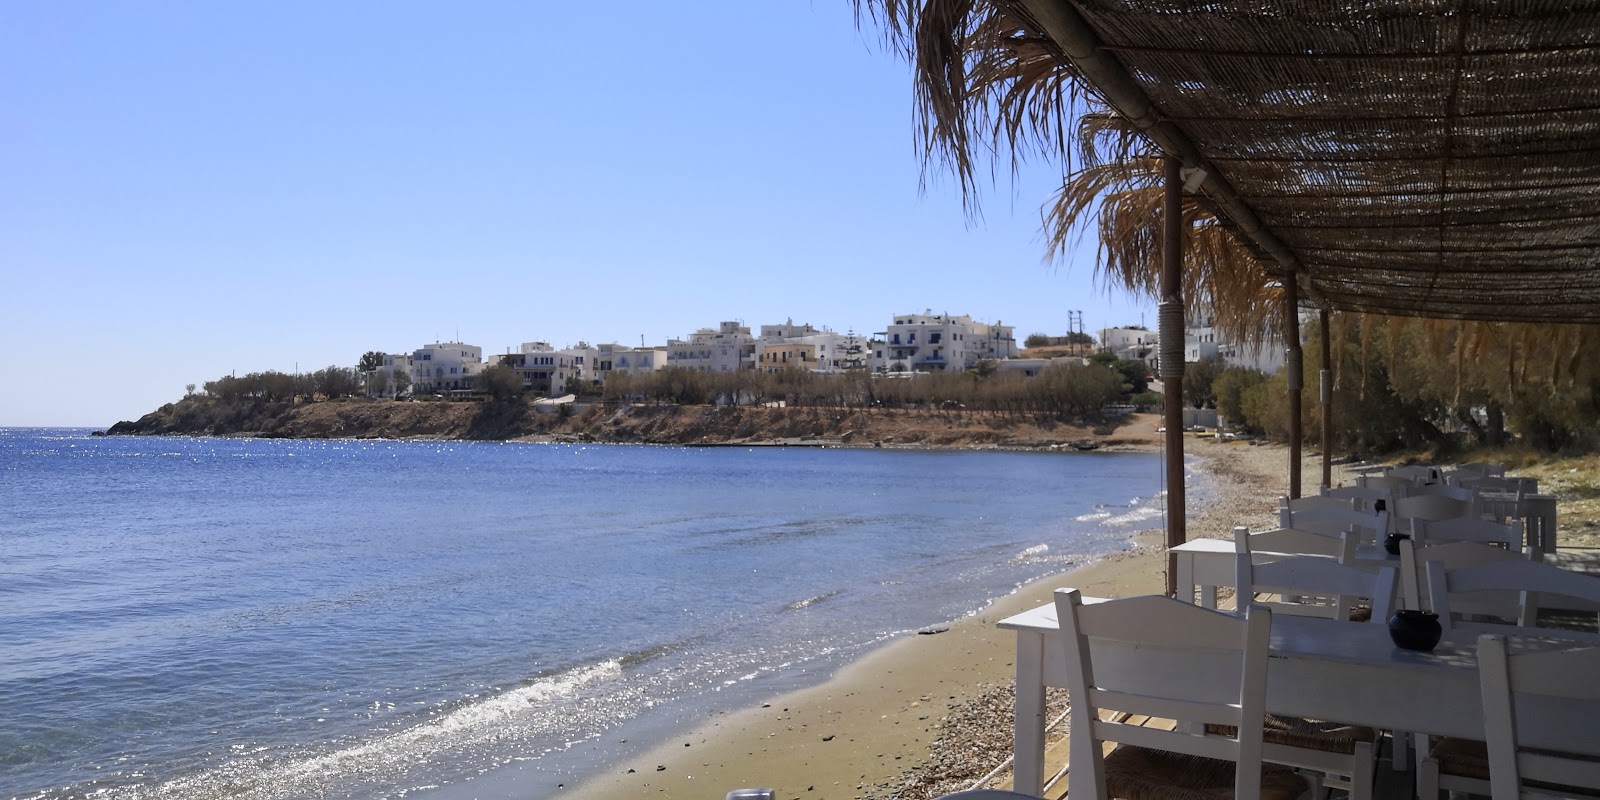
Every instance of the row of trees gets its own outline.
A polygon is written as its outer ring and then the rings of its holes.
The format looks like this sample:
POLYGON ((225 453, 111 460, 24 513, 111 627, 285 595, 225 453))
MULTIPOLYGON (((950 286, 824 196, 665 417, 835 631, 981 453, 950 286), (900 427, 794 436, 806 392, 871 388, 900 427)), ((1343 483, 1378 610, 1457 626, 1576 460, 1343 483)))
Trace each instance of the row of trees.
POLYGON ((1047 417, 1061 419, 1097 418, 1105 407, 1127 398, 1131 389, 1120 371, 1100 365, 1064 361, 1046 368, 1036 378, 994 372, 993 362, 980 362, 979 368, 963 373, 940 373, 899 376, 875 376, 867 372, 820 374, 804 371, 705 373, 673 367, 643 375, 610 375, 602 392, 607 401, 689 405, 709 403, 755 405, 781 402, 788 406, 848 408, 936 409, 1019 417, 1047 417))
MULTIPOLYGON (((1336 313, 1330 317, 1330 370, 1333 380, 1333 425, 1337 447, 1358 452, 1380 452, 1462 444, 1499 446, 1518 436, 1523 444, 1543 451, 1590 450, 1600 447, 1600 365, 1584 329, 1568 326, 1533 326, 1336 313)), ((1185 402, 1214 407, 1225 417, 1250 431, 1285 438, 1289 429, 1286 379, 1212 361, 1186 365, 1185 402)), ((1306 336, 1304 361, 1306 378, 1303 429, 1315 440, 1322 411, 1317 377, 1322 369, 1320 330, 1306 336)))
MULTIPOLYGON (((293 374, 273 370, 249 373, 243 376, 225 376, 202 384, 205 394, 228 402, 253 401, 276 402, 293 402, 346 397, 358 394, 363 388, 362 378, 354 369, 332 365, 313 372, 293 374)), ((193 394, 194 388, 192 384, 188 388, 193 394)))

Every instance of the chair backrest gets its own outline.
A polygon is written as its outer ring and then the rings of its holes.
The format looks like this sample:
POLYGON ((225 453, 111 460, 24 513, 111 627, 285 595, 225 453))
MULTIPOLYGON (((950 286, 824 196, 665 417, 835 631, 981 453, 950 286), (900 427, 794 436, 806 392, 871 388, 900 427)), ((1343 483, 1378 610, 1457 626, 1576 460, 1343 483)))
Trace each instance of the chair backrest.
POLYGON ((1538 482, 1537 478, 1511 477, 1473 477, 1469 476, 1458 478, 1453 484, 1479 492, 1498 492, 1532 494, 1538 494, 1538 482))
POLYGON ((1249 540, 1242 545, 1237 539, 1240 528, 1235 528, 1236 550, 1243 547, 1244 551, 1257 554, 1266 553, 1331 556, 1343 563, 1350 563, 1354 558, 1357 546, 1357 537, 1345 534, 1329 535, 1292 529, 1279 529, 1250 533, 1247 528, 1243 528, 1249 540))
POLYGON ((1452 486, 1441 483, 1418 486, 1411 493, 1412 497, 1436 496, 1449 498, 1469 503, 1475 501, 1478 493, 1472 489, 1460 486, 1452 486))
POLYGON ((1353 500, 1356 504, 1356 509, 1360 511, 1374 512, 1378 509, 1376 504, 1382 500, 1385 509, 1392 504, 1394 493, 1390 488, 1368 487, 1358 485, 1332 488, 1322 487, 1321 496, 1333 498, 1353 500))
POLYGON ((1420 483, 1439 480, 1439 471, 1433 467, 1415 465, 1389 468, 1384 474, 1388 477, 1401 478, 1420 483))
POLYGON ((1358 477, 1358 485, 1364 488, 1388 491, 1392 497, 1408 496, 1418 483, 1410 478, 1394 477, 1383 475, 1373 475, 1358 477))
MULTIPOLYGON (((1439 560, 1423 562, 1432 611, 1439 615, 1441 625, 1445 630, 1462 629, 1489 632, 1507 632, 1506 624, 1484 623, 1454 619, 1456 598, 1463 594, 1487 592, 1518 592, 1519 602, 1515 625, 1526 628, 1535 626, 1541 604, 1557 607, 1570 607, 1575 600, 1577 607, 1591 609, 1600 603, 1600 579, 1529 559, 1507 559, 1484 564, 1449 569, 1439 560), (1548 603, 1552 597, 1564 598, 1564 602, 1548 603)), ((1600 635, 1545 628, 1538 633, 1600 641, 1600 635)))
MULTIPOLYGON (((1368 599, 1371 604, 1371 622, 1386 623, 1393 607, 1398 571, 1392 566, 1382 566, 1374 572, 1319 556, 1301 556, 1265 561, 1254 560, 1251 550, 1257 539, 1242 528, 1235 528, 1236 556, 1236 606, 1265 605, 1278 613, 1346 620, 1357 599, 1368 599), (1259 593, 1274 594, 1283 600, 1263 603, 1254 598, 1259 593)), ((1354 537, 1347 533, 1343 538, 1349 543, 1354 537)))
POLYGON ((1234 797, 1257 798, 1260 790, 1262 737, 1270 611, 1250 608, 1242 618, 1156 595, 1085 604, 1076 589, 1057 589, 1054 599, 1063 640, 1070 701, 1070 761, 1075 785, 1087 796, 1102 800, 1107 797, 1101 742, 1110 741, 1237 762, 1234 797), (1238 737, 1188 733, 1185 726, 1169 731, 1099 719, 1101 708, 1192 723, 1234 726, 1238 737))
POLYGON ((1335 536, 1343 532, 1354 530, 1367 542, 1378 542, 1388 533, 1388 512, 1375 513, 1335 508, 1315 508, 1298 511, 1287 508, 1279 508, 1279 527, 1335 536))
POLYGON ((1421 518, 1427 520, 1448 519, 1471 515, 1476 511, 1475 502, 1434 495, 1425 495, 1396 498, 1392 511, 1397 519, 1408 519, 1421 518))
MULTIPOLYGON (((1414 539, 1400 542, 1402 596, 1407 608, 1433 610, 1427 591, 1426 563, 1433 561, 1440 562, 1446 571, 1508 560, 1529 560, 1533 551, 1500 548, 1492 545, 1467 541, 1420 544, 1414 539)), ((1520 592, 1477 592, 1470 595, 1461 595, 1451 600, 1453 614, 1484 615, 1513 619, 1520 613, 1520 592)))
POLYGON ((1291 499, 1285 496, 1279 496, 1279 508, 1294 511, 1301 511, 1315 509, 1336 509, 1356 511, 1358 507, 1355 498, 1338 498, 1319 494, 1305 497, 1291 499))
POLYGON ((1449 519, 1432 520, 1413 517, 1410 522, 1412 540, 1420 546, 1436 543, 1459 542, 1473 542, 1498 545, 1513 551, 1520 551, 1523 545, 1523 523, 1519 520, 1501 523, 1472 516, 1449 519))
POLYGON ((1484 634, 1478 641, 1479 682, 1484 713, 1491 796, 1495 800, 1515 800, 1526 795, 1543 796, 1573 794, 1541 787, 1525 794, 1524 781, 1595 790, 1600 788, 1600 736, 1595 736, 1595 720, 1600 719, 1600 669, 1600 646, 1513 652, 1505 636, 1484 634))

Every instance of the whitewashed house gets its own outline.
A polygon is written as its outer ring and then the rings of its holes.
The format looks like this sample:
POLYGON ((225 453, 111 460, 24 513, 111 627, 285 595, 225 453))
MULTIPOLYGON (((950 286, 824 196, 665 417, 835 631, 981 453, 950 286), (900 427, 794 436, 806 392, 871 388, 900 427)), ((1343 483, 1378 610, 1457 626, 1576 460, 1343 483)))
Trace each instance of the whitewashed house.
POLYGON ((882 350, 874 349, 874 360, 882 365, 882 372, 907 372, 964 371, 983 359, 999 360, 1018 357, 1019 352, 1015 340, 1013 327, 997 322, 992 324, 977 322, 967 315, 925 314, 898 315, 885 333, 877 334, 885 340, 882 350))
POLYGON ((484 367, 481 347, 452 341, 429 344, 413 352, 411 357, 413 389, 418 392, 435 393, 473 388, 476 376, 484 367))
POLYGON ((688 340, 669 340, 667 347, 667 365, 704 372, 733 372, 742 369, 753 369, 756 356, 756 345, 749 328, 733 321, 720 322, 718 329, 703 328, 690 335, 688 340))

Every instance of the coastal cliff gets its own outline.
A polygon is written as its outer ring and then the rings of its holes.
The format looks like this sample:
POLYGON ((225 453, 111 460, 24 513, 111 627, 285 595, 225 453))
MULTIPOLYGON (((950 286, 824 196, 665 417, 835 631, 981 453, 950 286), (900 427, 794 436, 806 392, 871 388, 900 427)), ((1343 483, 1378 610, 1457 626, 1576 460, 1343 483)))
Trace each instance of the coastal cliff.
POLYGON ((111 435, 201 435, 276 438, 398 438, 676 444, 817 444, 1032 448, 1144 446, 1152 441, 1154 424, 1137 414, 1118 427, 1091 427, 962 411, 701 406, 574 404, 568 413, 546 413, 527 402, 410 402, 379 400, 328 401, 312 403, 226 402, 198 395, 165 405, 138 420, 118 422, 106 432, 111 435))

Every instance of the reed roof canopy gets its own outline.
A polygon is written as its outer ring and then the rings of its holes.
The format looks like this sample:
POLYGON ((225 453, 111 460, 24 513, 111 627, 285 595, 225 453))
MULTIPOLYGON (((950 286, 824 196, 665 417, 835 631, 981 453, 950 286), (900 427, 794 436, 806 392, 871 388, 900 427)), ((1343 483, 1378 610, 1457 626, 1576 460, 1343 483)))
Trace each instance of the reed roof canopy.
MULTIPOLYGON (((1202 202, 1244 241, 1270 275, 1297 280, 1308 298, 1331 310, 1470 320, 1600 323, 1600 3, 1545 0, 986 0, 867 1, 913 28, 922 70, 939 57, 940 21, 971 18, 974 8, 991 4, 1082 80, 1083 89, 1168 155, 1181 159, 1202 202)), ((949 43, 983 31, 947 31, 949 43)))

